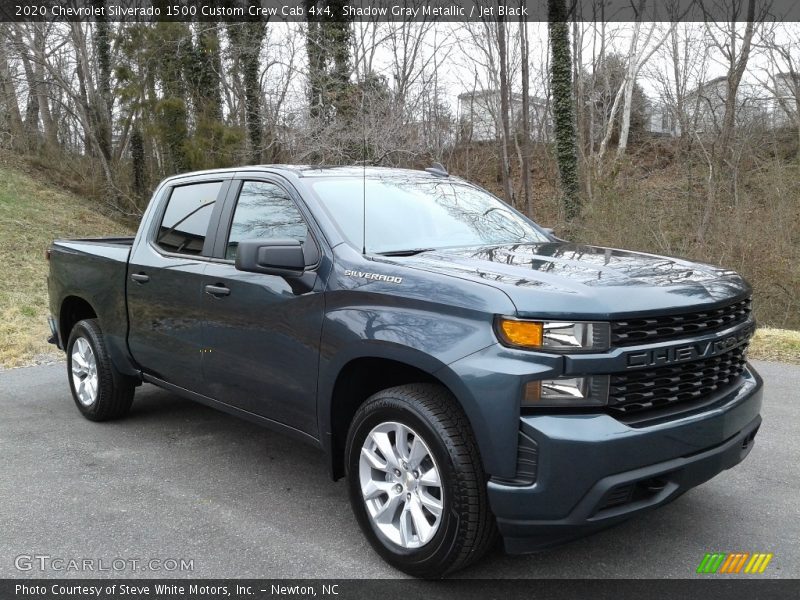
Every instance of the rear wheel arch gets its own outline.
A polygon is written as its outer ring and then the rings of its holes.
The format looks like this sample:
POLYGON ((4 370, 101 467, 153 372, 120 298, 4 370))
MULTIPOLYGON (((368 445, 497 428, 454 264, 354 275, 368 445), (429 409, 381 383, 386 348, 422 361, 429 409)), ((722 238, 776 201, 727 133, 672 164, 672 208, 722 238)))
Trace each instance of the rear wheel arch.
POLYGON ((58 324, 62 345, 65 349, 73 328, 76 324, 82 320, 93 319, 98 319, 98 315, 93 306, 82 297, 71 295, 64 298, 61 304, 58 324))

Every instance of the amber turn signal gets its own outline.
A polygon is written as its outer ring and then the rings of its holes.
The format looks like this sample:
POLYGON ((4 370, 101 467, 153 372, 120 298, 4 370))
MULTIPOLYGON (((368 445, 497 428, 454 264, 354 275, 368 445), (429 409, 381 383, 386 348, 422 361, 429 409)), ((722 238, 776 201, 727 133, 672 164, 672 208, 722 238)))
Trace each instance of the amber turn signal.
POLYGON ((540 322, 515 320, 503 318, 499 318, 497 325, 498 332, 502 341, 508 345, 527 348, 541 348, 543 341, 543 324, 540 322))

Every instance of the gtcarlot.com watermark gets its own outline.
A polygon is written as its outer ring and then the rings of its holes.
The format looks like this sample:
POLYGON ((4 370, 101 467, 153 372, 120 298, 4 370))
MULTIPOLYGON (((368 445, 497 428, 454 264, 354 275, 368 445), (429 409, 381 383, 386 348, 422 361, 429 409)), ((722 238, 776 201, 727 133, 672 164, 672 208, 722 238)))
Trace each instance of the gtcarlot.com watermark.
POLYGON ((194 572, 194 559, 176 558, 141 558, 119 557, 108 558, 86 557, 70 557, 54 556, 46 554, 20 554, 14 558, 14 565, 17 570, 25 572, 86 573, 109 572, 113 573, 134 572, 194 572))

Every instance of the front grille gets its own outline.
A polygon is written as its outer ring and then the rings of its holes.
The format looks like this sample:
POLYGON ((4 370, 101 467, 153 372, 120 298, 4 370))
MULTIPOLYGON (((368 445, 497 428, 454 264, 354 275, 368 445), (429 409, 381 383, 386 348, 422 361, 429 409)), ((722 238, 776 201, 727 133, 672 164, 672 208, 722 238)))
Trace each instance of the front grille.
POLYGON ((751 311, 751 300, 749 297, 741 301, 719 308, 683 314, 611 321, 611 343, 614 347, 670 340, 697 334, 703 334, 726 328, 744 322, 749 318, 751 311))
POLYGON ((614 413, 627 415, 647 410, 669 407, 679 403, 701 400, 707 397, 736 387, 745 368, 747 344, 744 344, 725 353, 706 359, 666 366, 637 370, 610 375, 610 382, 608 406, 614 413))

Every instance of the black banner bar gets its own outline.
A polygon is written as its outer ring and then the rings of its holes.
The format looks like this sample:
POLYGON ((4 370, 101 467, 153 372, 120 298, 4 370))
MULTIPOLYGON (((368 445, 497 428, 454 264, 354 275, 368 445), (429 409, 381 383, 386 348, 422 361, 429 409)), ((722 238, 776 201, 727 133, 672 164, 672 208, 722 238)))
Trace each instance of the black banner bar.
POLYGON ((9 600, 269 600, 281 598, 345 600, 367 598, 373 600, 498 599, 554 600, 564 598, 590 598, 594 600, 641 600, 647 598, 722 600, 781 600, 800 597, 800 580, 754 580, 744 576, 724 577, 713 575, 703 579, 669 580, 642 579, 638 580, 471 580, 459 579, 428 581, 410 579, 394 580, 257 580, 216 579, 208 580, 54 579, 0 580, 0 599, 9 600))
MULTIPOLYGON (((547 0, 319 0, 315 2, 299 0, 3 0, 0 4, 0 21, 17 22, 71 22, 103 20, 112 22, 217 21, 234 22, 256 20, 293 22, 310 20, 397 21, 445 21, 449 22, 506 20, 540 22, 547 21, 547 0)), ((569 20, 614 22, 645 21, 746 21, 748 16, 748 0, 741 0, 735 3, 728 0, 571 0, 569 20)), ((754 20, 800 22, 800 4, 794 0, 755 0, 754 20)))

